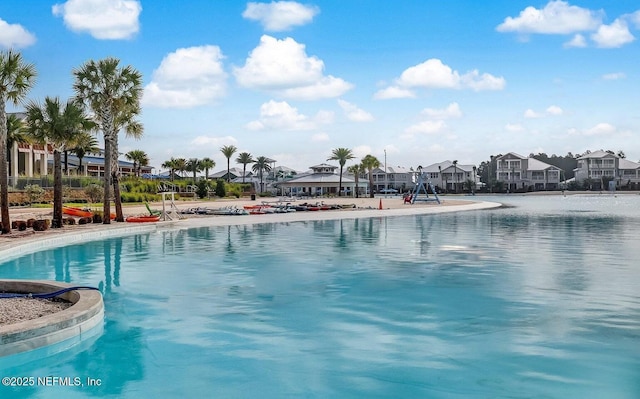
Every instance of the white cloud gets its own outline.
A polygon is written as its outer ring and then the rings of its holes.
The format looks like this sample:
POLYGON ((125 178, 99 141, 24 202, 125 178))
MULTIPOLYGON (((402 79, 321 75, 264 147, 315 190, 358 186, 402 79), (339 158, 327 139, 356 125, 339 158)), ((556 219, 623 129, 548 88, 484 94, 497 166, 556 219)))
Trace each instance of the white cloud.
POLYGON ((225 96, 227 75, 224 71, 222 63, 223 55, 219 47, 215 46, 203 46, 178 49, 164 57, 160 65, 153 73, 152 80, 145 88, 143 103, 150 106, 184 108, 197 106, 209 103, 225 96))
POLYGON ((524 130, 523 126, 519 124, 508 124, 505 126, 505 130, 506 130, 509 132, 519 132, 524 130))
POLYGON ((543 116, 533 110, 531 109, 527 109, 524 113, 524 117, 530 119, 537 118, 541 118, 539 117, 543 116))
POLYGON ((635 28, 640 28, 640 10, 630 14, 626 15, 626 17, 637 27, 635 28))
POLYGON ((476 91, 485 90, 500 90, 504 88, 505 84, 504 78, 494 76, 486 73, 480 74, 476 69, 465 74, 461 74, 450 67, 444 64, 438 59, 429 59, 423 63, 407 68, 396 81, 395 84, 387 88, 376 93, 375 98, 379 99, 396 98, 403 96, 408 97, 412 94, 411 89, 416 88, 439 89, 471 89, 476 91))
POLYGON ((600 123, 585 131, 584 134, 588 136, 592 136, 609 135, 616 133, 616 127, 610 124, 606 123, 600 123))
POLYGON ((338 99, 338 103, 342 109, 349 120, 357 122, 366 122, 374 120, 373 116, 369 113, 361 109, 354 104, 353 104, 341 99, 338 99))
POLYGON ((616 72, 618 73, 612 73, 606 74, 602 76, 602 79, 607 80, 615 80, 624 79, 626 78, 626 74, 621 72, 616 72))
POLYGON ((414 98, 417 96, 410 90, 406 89, 395 86, 390 86, 390 87, 380 90, 374 94, 374 99, 386 99, 407 98, 414 98))
POLYGON ((544 113, 534 111, 533 109, 528 109, 525 111, 523 116, 528 119, 542 118, 546 115, 553 116, 558 116, 563 115, 564 112, 563 109, 555 105, 551 105, 546 109, 544 113))
POLYGON ((630 32, 626 22, 620 19, 616 19, 611 25, 601 25, 596 32, 591 35, 591 39, 595 42, 598 47, 605 48, 617 48, 634 41, 635 37, 630 32))
POLYGON ((311 140, 313 142, 325 142, 330 140, 329 134, 322 132, 320 133, 319 133, 312 135, 311 140))
POLYGON ((494 90, 502 90, 506 83, 505 79, 502 77, 496 77, 490 74, 486 73, 479 74, 478 70, 474 70, 461 76, 461 81, 462 87, 467 87, 475 91, 494 90))
POLYGON ((581 34, 575 34, 571 40, 565 43, 564 42, 564 47, 567 48, 573 47, 574 48, 582 48, 587 47, 587 43, 585 37, 581 34))
POLYGON ((138 18, 142 10, 141 4, 136 0, 69 0, 62 4, 56 4, 52 6, 52 11, 55 16, 62 16, 65 24, 68 28, 76 32, 87 32, 97 39, 126 39, 131 37, 139 31, 139 23, 138 18))
POLYGON ((459 73, 443 63, 438 59, 430 59, 422 63, 404 70, 397 82, 402 86, 407 87, 442 88, 456 88, 460 81, 459 73))
POLYGON ((303 25, 312 21, 313 17, 319 13, 319 8, 315 6, 305 5, 291 1, 276 1, 278 2, 264 3, 249 2, 242 16, 247 19, 259 21, 267 31, 283 31, 288 30, 295 26, 303 25))
POLYGON ((31 45, 36 42, 36 37, 19 24, 10 24, 0 18, 0 46, 8 49, 13 48, 23 48, 31 45))
POLYGON ((316 123, 306 116, 299 113, 298 109, 290 105, 286 102, 278 102, 272 100, 261 105, 260 112, 260 116, 258 120, 250 122, 246 127, 250 130, 281 130, 288 131, 311 130, 316 129, 316 123))
POLYGON ((311 85, 286 89, 279 92, 279 94, 287 98, 302 100, 315 100, 325 98, 334 98, 343 94, 353 88, 353 85, 347 82, 342 79, 331 76, 323 77, 318 81, 311 85))
POLYGON ((426 120, 413 125, 407 128, 404 132, 411 134, 427 134, 429 135, 438 133, 443 131, 447 127, 446 123, 442 120, 426 120))
POLYGON ((304 45, 296 42, 292 37, 279 40, 267 35, 263 35, 258 46, 252 50, 243 67, 234 67, 234 75, 241 86, 249 88, 271 91, 288 98, 311 100, 315 99, 337 97, 351 89, 353 85, 339 78, 323 75, 324 62, 315 56, 307 56, 304 45))
POLYGON ((568 129, 567 134, 574 136, 609 136, 618 132, 616 127, 608 123, 600 123, 592 127, 583 131, 573 128, 568 129))
POLYGON ((545 34, 568 34, 580 31, 590 31, 596 29, 601 22, 602 17, 600 12, 596 12, 576 6, 571 6, 568 2, 557 0, 559 1, 551 1, 542 9, 537 9, 530 6, 521 11, 518 17, 508 17, 495 29, 500 32, 511 32, 545 34))
POLYGON ((458 103, 455 102, 450 104, 445 108, 441 109, 425 108, 421 113, 427 116, 432 119, 439 119, 460 118, 462 115, 462 111, 461 111, 458 103))
POLYGON ((553 105, 546 109, 546 114, 556 116, 563 115, 564 111, 560 107, 553 105))

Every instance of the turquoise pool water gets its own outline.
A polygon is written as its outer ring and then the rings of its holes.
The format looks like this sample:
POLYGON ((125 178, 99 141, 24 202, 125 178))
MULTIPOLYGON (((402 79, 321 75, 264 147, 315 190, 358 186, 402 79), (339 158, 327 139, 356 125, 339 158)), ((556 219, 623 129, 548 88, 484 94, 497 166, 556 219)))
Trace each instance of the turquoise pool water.
POLYGON ((1 377, 78 377, 84 386, 57 386, 52 378, 32 387, 0 387, 0 397, 31 398, 84 397, 357 398, 640 398, 640 196, 495 197, 513 208, 427 216, 265 224, 166 231, 71 246, 32 254, 0 264, 0 278, 48 279, 100 286, 106 303, 104 332, 84 344, 48 357, 41 349, 19 359, 0 358, 1 377), (89 377, 101 385, 88 386, 89 377))

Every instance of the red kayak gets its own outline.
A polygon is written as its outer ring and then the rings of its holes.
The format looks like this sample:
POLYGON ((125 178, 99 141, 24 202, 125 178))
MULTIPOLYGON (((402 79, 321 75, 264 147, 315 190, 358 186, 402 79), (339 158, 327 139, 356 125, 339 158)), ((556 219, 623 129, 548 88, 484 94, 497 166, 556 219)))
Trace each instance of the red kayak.
POLYGON ((142 216, 130 216, 126 218, 126 222, 138 223, 151 222, 157 222, 160 220, 160 216, 156 215, 146 215, 142 216))

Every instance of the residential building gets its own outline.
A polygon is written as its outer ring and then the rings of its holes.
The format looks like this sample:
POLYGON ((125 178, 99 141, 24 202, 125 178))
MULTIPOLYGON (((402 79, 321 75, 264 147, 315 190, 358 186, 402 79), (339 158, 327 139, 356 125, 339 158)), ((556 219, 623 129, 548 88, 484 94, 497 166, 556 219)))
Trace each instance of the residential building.
POLYGON ((385 189, 389 190, 394 189, 400 192, 405 192, 411 190, 413 186, 412 176, 415 175, 413 171, 404 167, 399 166, 395 167, 389 165, 386 169, 383 167, 373 169, 372 173, 374 186, 373 188, 375 192, 381 192, 385 189))
POLYGON ((429 165, 421 170, 425 173, 428 180, 441 191, 450 192, 462 192, 468 189, 470 183, 464 183, 473 181, 472 186, 473 188, 479 183, 479 179, 476 174, 477 170, 475 165, 463 164, 454 164, 450 159, 442 162, 429 165))
MULTIPOLYGON (((213 173, 209 173, 209 179, 215 180, 220 179, 227 180, 227 171, 229 174, 230 181, 234 181, 238 179, 242 180, 243 172, 243 167, 231 167, 228 172, 226 168, 220 171, 213 173)), ((247 165, 246 173, 245 178, 251 176, 252 172, 251 171, 251 165, 247 165)))
POLYGON ((583 185, 587 183, 589 189, 606 189, 609 181, 615 181, 616 187, 622 187, 635 188, 640 182, 640 164, 624 159, 613 153, 600 150, 588 153, 578 158, 578 164, 575 170, 575 181, 579 184, 583 185))
MULTIPOLYGON (((274 183, 274 186, 282 190, 282 194, 295 195, 311 196, 322 195, 337 195, 340 178, 339 173, 336 173, 339 167, 323 163, 310 167, 311 172, 303 173, 295 175, 295 177, 274 183)), ((355 193, 356 186, 353 178, 343 175, 342 178, 342 189, 349 195, 355 193)), ((358 183, 358 189, 360 193, 365 193, 368 185, 368 180, 361 178, 358 183)))
POLYGON ((558 189, 560 185, 562 170, 557 167, 530 157, 524 157, 515 153, 511 152, 496 158, 496 181, 503 183, 505 188, 511 192, 518 191, 528 191, 549 190, 558 189))

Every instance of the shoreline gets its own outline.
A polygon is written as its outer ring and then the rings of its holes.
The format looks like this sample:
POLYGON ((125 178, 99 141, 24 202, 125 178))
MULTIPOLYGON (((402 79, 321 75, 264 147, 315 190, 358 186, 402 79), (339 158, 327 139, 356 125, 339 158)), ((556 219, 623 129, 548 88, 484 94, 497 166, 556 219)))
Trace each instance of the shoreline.
MULTIPOLYGON (((307 211, 258 215, 201 215, 185 214, 181 219, 148 223, 113 222, 109 224, 66 225, 59 229, 48 229, 41 232, 12 230, 12 234, 0 235, 0 256, 5 260, 26 254, 61 246, 118 236, 177 228, 182 229, 194 227, 258 224, 265 223, 283 223, 297 221, 330 220, 432 214, 498 208, 503 204, 495 202, 488 202, 476 197, 472 200, 458 196, 441 198, 441 205, 434 202, 420 202, 405 205, 401 196, 387 197, 370 198, 329 198, 317 199, 327 204, 352 205, 356 207, 343 209, 311 212, 307 211)), ((241 208, 247 205, 256 205, 264 202, 276 202, 278 198, 269 198, 261 200, 239 199, 226 199, 210 201, 176 201, 175 205, 180 211, 198 207, 204 207, 212 209, 226 207, 236 207, 241 208)), ((51 217, 52 210, 48 208, 15 208, 10 210, 11 220, 25 220, 29 218, 51 217)), ((149 214, 145 205, 123 206, 125 217, 132 215, 149 214)), ((306 202, 315 203, 316 199, 305 199, 291 202, 297 204, 306 202)), ((151 209, 162 209, 162 203, 150 203, 151 209)), ((286 200, 278 202, 286 204, 286 200)))

